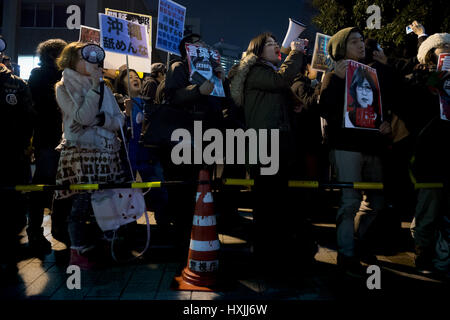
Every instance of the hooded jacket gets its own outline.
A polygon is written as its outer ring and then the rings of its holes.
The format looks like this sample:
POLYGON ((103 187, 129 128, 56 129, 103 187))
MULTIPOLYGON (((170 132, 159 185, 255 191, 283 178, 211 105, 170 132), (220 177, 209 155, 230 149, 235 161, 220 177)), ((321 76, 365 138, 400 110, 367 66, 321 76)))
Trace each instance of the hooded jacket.
POLYGON ((99 109, 99 101, 100 97, 93 87, 89 77, 82 75, 72 69, 66 68, 63 72, 61 81, 56 84, 56 99, 62 111, 64 128, 63 139, 58 148, 65 147, 76 147, 116 152, 120 149, 120 143, 115 132, 124 124, 124 116, 121 112, 113 95, 109 88, 105 85, 104 98, 101 106, 99 109), (106 117, 103 126, 97 126, 98 121, 95 117, 102 111, 106 117), (80 130, 74 130, 71 126, 75 123, 84 127, 80 130))
POLYGON ((247 128, 262 129, 280 129, 280 131, 289 131, 291 126, 288 114, 288 108, 291 104, 293 96, 290 87, 295 77, 301 70, 303 59, 303 53, 292 50, 278 71, 274 70, 271 66, 265 63, 254 54, 249 54, 241 60, 240 64, 231 82, 231 94, 236 104, 244 108, 246 124, 247 128))
POLYGON ((36 149, 46 148, 50 148, 54 149, 60 142, 62 134, 62 116, 55 97, 55 85, 61 78, 61 72, 54 66, 43 65, 43 66, 33 69, 28 82, 32 95, 34 103, 34 107, 37 113, 37 121, 34 122, 34 129, 33 144, 36 149))
MULTIPOLYGON (((322 84, 319 103, 321 114, 327 121, 326 135, 330 148, 335 149, 367 153, 374 154, 378 154, 386 147, 389 140, 385 137, 377 130, 372 130, 343 128, 343 121, 345 98, 345 80, 338 77, 333 70, 325 74, 322 84)), ((354 32, 359 30, 356 28, 350 27, 341 30, 332 36, 327 47, 332 58, 335 62, 344 59, 346 52, 346 45, 349 35, 354 32)))

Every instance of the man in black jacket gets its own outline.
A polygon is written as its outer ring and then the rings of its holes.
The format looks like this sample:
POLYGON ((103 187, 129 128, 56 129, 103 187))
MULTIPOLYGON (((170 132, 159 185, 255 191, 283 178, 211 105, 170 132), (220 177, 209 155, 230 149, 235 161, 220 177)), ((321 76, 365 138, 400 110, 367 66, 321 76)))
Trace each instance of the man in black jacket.
MULTIPOLYGON (((322 83, 320 99, 320 107, 323 114, 328 123, 327 131, 329 144, 331 149, 330 157, 336 170, 337 181, 345 182, 356 182, 360 181, 377 182, 382 182, 382 168, 380 154, 387 144, 386 137, 391 131, 390 123, 384 121, 378 130, 367 130, 343 128, 343 114, 347 60, 363 61, 365 54, 365 47, 362 33, 356 28, 349 27, 341 30, 332 37, 328 44, 328 51, 333 60, 336 61, 336 67, 334 71, 326 74, 322 83)), ((365 243, 367 232, 376 215, 384 206, 383 194, 376 191, 366 192, 364 199, 360 191, 351 189, 343 189, 341 199, 340 207, 337 213, 337 223, 338 266, 350 276, 362 276, 360 258, 371 264, 376 258, 368 252, 366 247, 358 253, 355 247, 354 234, 355 229, 361 245, 365 243)))
MULTIPOLYGON (((218 128, 222 125, 223 117, 222 109, 227 99, 210 96, 214 88, 214 83, 208 80, 201 85, 191 83, 189 79, 190 75, 185 45, 186 43, 197 44, 202 43, 200 35, 194 34, 190 34, 182 39, 179 46, 179 50, 181 54, 181 59, 175 59, 170 61, 165 79, 158 88, 155 99, 157 103, 161 103, 165 101, 173 107, 184 111, 187 117, 194 120, 202 121, 203 130, 210 128, 218 128)), ((169 195, 169 211, 174 218, 176 227, 177 242, 181 247, 183 256, 187 251, 183 246, 188 245, 193 212, 195 203, 195 192, 197 187, 195 183, 191 186, 182 186, 171 189, 168 189, 169 195)), ((171 162, 170 151, 163 153, 163 158, 162 162, 166 180, 197 181, 198 177, 199 167, 194 165, 188 164, 176 165, 171 162)), ((223 68, 219 67, 214 70, 216 72, 222 72, 222 80, 225 76, 223 68)), ((184 260, 184 256, 180 259, 184 260)))
MULTIPOLYGON (((51 39, 39 44, 37 51, 40 57, 40 66, 32 70, 29 80, 29 86, 31 90, 37 116, 36 121, 34 121, 34 132, 33 141, 36 164, 36 170, 33 179, 33 183, 38 184, 55 184, 56 171, 60 154, 55 149, 61 140, 62 132, 62 116, 55 98, 55 93, 54 86, 61 78, 61 71, 58 71, 55 61, 62 50, 67 44, 64 40, 58 39, 51 39)), ((51 253, 51 244, 44 238, 42 225, 44 208, 51 208, 52 193, 35 193, 30 194, 30 206, 29 221, 27 231, 29 241, 29 245, 32 253, 37 255, 51 253)))
MULTIPOLYGON (((0 169, 0 186, 11 186, 30 183, 27 173, 30 159, 28 151, 32 134, 32 120, 35 115, 32 105, 31 93, 26 82, 16 76, 4 65, 0 63, 0 108, 3 121, 0 127, 1 143, 1 150, 3 150, 2 165, 0 169)), ((0 200, 2 204, 0 228, 0 286, 9 283, 17 278, 17 257, 19 246, 19 240, 18 235, 21 231, 25 217, 24 199, 22 195, 15 191, 9 191, 2 189, 0 193, 0 200)))

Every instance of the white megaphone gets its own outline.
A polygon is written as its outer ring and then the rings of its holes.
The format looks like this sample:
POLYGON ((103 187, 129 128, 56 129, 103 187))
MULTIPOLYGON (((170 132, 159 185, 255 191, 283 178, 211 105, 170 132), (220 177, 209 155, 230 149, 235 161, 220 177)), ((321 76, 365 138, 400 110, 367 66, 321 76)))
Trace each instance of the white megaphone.
POLYGON ((306 25, 302 24, 302 23, 289 18, 289 27, 281 48, 281 52, 285 54, 289 54, 290 50, 290 45, 292 41, 299 37, 302 32, 306 29, 306 25))

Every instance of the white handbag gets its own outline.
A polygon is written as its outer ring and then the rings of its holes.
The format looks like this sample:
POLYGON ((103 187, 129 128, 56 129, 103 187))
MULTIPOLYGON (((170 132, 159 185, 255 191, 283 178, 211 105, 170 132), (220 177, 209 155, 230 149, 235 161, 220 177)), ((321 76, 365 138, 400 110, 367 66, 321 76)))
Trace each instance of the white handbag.
POLYGON ((100 228, 104 231, 113 231, 118 230, 121 226, 137 220, 146 212, 146 205, 141 189, 112 189, 99 191, 92 194, 91 201, 96 220, 100 228))
MULTIPOLYGON (((111 253, 113 258, 117 261, 114 252, 114 244, 117 234, 117 230, 122 226, 137 220, 145 214, 147 229, 147 239, 145 247, 141 253, 139 253, 137 257, 141 256, 149 247, 150 237, 150 225, 144 195, 141 189, 107 189, 94 192, 91 197, 91 202, 93 209, 94 215, 99 226, 103 231, 114 231, 111 247, 111 253)), ((133 181, 135 181, 126 143, 125 138, 121 124, 120 126, 121 132, 133 181)))

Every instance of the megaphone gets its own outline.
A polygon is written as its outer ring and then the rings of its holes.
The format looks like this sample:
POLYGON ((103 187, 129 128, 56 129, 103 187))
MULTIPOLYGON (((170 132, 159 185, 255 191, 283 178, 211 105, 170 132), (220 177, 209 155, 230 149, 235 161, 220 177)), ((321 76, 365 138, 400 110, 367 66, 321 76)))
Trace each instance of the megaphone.
POLYGON ((281 52, 285 54, 289 54, 290 50, 290 45, 292 41, 299 37, 302 32, 306 29, 306 25, 302 23, 289 18, 289 27, 286 35, 284 40, 282 44, 281 52))
POLYGON ((81 49, 81 54, 84 60, 85 60, 90 63, 99 65, 99 67, 103 67, 103 62, 105 58, 105 53, 104 49, 99 46, 95 44, 88 44, 81 49))
POLYGON ((6 49, 7 45, 5 41, 1 35, 0 38, 0 53, 4 51, 6 49))

